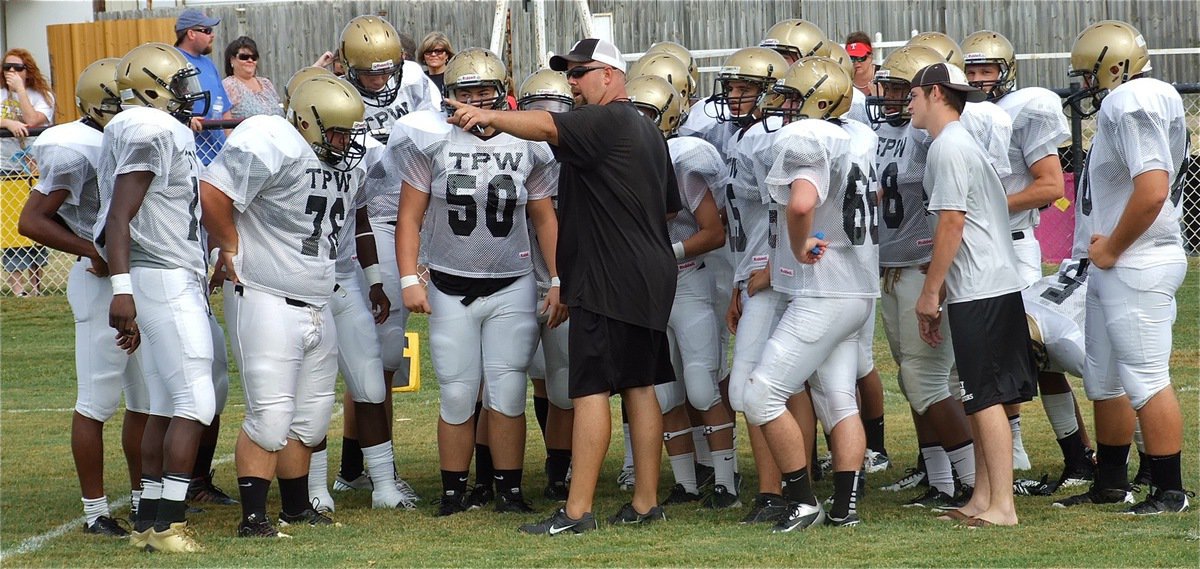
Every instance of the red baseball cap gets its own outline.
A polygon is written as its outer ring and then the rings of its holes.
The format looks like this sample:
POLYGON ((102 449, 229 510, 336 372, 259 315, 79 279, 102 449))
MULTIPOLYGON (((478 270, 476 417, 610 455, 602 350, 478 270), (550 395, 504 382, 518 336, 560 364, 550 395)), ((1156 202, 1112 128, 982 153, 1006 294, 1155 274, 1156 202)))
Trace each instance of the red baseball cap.
POLYGON ((853 42, 846 45, 846 50, 849 55, 853 57, 862 57, 869 56, 872 52, 871 46, 865 43, 859 42, 853 42))

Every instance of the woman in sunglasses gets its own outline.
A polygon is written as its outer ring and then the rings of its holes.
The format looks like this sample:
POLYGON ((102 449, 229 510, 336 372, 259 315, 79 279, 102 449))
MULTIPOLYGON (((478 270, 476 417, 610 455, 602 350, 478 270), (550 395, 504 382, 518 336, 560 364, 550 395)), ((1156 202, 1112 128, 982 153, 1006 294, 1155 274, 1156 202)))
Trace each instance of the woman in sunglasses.
POLYGON ((427 74, 440 90, 444 90, 444 82, 443 77, 447 63, 454 55, 454 51, 448 38, 443 32, 435 31, 427 34, 423 39, 417 54, 417 62, 425 66, 427 74))
POLYGON ((876 68, 873 57, 873 49, 870 36, 864 32, 857 31, 850 34, 847 38, 845 47, 853 63, 854 73, 852 79, 855 88, 867 96, 874 96, 872 84, 876 68))
POLYGON ((232 105, 230 109, 232 117, 240 119, 256 115, 283 115, 279 97, 271 81, 265 77, 257 77, 257 66, 260 55, 255 42, 250 37, 242 36, 229 43, 225 51, 225 77, 222 83, 232 105))
MULTIPOLYGON (((6 129, 16 136, 0 137, 0 179, 5 186, 4 193, 16 190, 24 201, 35 173, 32 160, 25 157, 25 150, 33 143, 27 137, 31 128, 51 125, 54 113, 54 97, 45 79, 29 51, 15 47, 5 53, 2 66, 3 82, 0 86, 0 128, 6 129)), ((17 236, 14 227, 11 233, 7 230, 3 234, 2 264, 7 276, 8 285, 13 295, 22 296, 39 294, 42 267, 47 263, 47 252, 45 248, 17 236)))

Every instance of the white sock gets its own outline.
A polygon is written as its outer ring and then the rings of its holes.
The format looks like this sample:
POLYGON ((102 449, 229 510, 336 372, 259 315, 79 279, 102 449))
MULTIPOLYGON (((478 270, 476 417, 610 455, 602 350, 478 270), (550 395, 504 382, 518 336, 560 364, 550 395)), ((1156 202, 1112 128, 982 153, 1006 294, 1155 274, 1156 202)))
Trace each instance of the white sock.
POLYGON ((975 476, 976 466, 973 442, 954 450, 946 451, 950 461, 958 475, 958 479, 962 484, 973 487, 975 486, 975 476))
POLYGON ((1013 445, 1014 449, 1020 448, 1023 451, 1023 445, 1021 437, 1021 432, 1020 415, 1018 414, 1008 419, 1013 439, 1013 445))
POLYGON ((733 495, 737 495, 737 491, 735 479, 735 472, 736 458, 733 449, 726 450, 716 450, 712 451, 712 458, 715 476, 715 485, 719 485, 724 486, 729 494, 733 495))
POLYGON ((944 448, 939 445, 935 444, 927 446, 922 446, 920 450, 925 462, 928 482, 930 486, 952 497, 954 493, 954 481, 951 466, 951 462, 944 448))
POLYGON ((1135 427, 1133 435, 1134 442, 1139 453, 1145 453, 1145 444, 1143 435, 1139 420, 1135 419, 1135 427))
POLYGON ((308 491, 310 498, 318 497, 323 498, 328 492, 328 459, 327 449, 313 452, 310 459, 310 463, 308 481, 308 491))
MULTIPOLYGON (((738 446, 738 438, 736 424, 736 416, 734 421, 735 427, 731 429, 732 433, 732 449, 736 457, 738 446)), ((740 472, 740 461, 736 460, 733 461, 735 474, 740 472)))
POLYGON ((142 490, 131 490, 130 496, 131 504, 131 510, 130 519, 136 519, 136 516, 142 495, 142 490))
POLYGON ((1079 427, 1075 412, 1075 400, 1072 392, 1056 394, 1042 395, 1041 402, 1057 439, 1062 439, 1076 432, 1079 427))
POLYGON ((695 468, 695 457, 694 453, 684 453, 679 455, 669 456, 673 473, 676 483, 681 484, 688 493, 697 493, 698 489, 695 468))
POLYGON ((163 489, 163 481, 153 481, 143 477, 142 482, 143 487, 142 498, 149 500, 157 500, 162 499, 163 489))
POLYGON ((186 499, 187 490, 190 484, 190 478, 180 477, 169 475, 165 475, 163 479, 162 494, 162 500, 169 501, 184 502, 186 499))
POLYGON ((95 499, 81 498, 87 527, 93 525, 100 516, 111 516, 109 506, 105 495, 95 499))
POLYGON ((633 469, 633 451, 631 441, 630 426, 627 422, 622 424, 624 439, 624 445, 625 451, 623 469, 633 469))
POLYGON ((713 467, 713 457, 706 437, 703 428, 697 428, 692 431, 692 436, 695 449, 696 461, 705 466, 713 467))
POLYGON ((399 493, 395 481, 394 454, 391 441, 385 441, 374 446, 362 448, 364 458, 369 476, 373 484, 373 495, 386 496, 399 493))

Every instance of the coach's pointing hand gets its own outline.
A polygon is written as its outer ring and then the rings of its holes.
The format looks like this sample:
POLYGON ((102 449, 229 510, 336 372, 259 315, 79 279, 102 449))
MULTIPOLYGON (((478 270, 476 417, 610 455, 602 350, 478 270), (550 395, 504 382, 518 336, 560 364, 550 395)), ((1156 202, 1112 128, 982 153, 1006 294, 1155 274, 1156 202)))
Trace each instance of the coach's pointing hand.
POLYGON ((463 103, 452 99, 445 99, 445 104, 454 109, 454 113, 447 118, 447 122, 460 127, 466 131, 470 131, 477 126, 480 132, 491 124, 493 113, 498 113, 498 111, 487 109, 482 109, 467 103, 463 103))

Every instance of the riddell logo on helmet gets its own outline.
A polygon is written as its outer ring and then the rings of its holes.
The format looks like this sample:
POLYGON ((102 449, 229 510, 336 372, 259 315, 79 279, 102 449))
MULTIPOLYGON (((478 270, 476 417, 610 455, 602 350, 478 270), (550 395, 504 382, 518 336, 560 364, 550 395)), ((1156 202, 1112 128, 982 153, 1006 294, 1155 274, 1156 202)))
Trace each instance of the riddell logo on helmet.
POLYGON ((482 80, 481 76, 477 74, 465 74, 459 77, 459 82, 477 82, 482 80))
POLYGON ((740 66, 725 66, 721 68, 720 73, 722 75, 735 75, 740 74, 740 66))
POLYGON ((884 69, 880 69, 876 71, 875 76, 877 79, 882 78, 890 78, 890 70, 884 69))
POLYGON ((383 61, 375 62, 371 63, 371 70, 374 71, 384 70, 395 66, 391 59, 383 61))
POLYGON ((965 62, 969 64, 973 62, 982 60, 986 58, 986 54, 979 52, 971 52, 964 55, 965 62))

